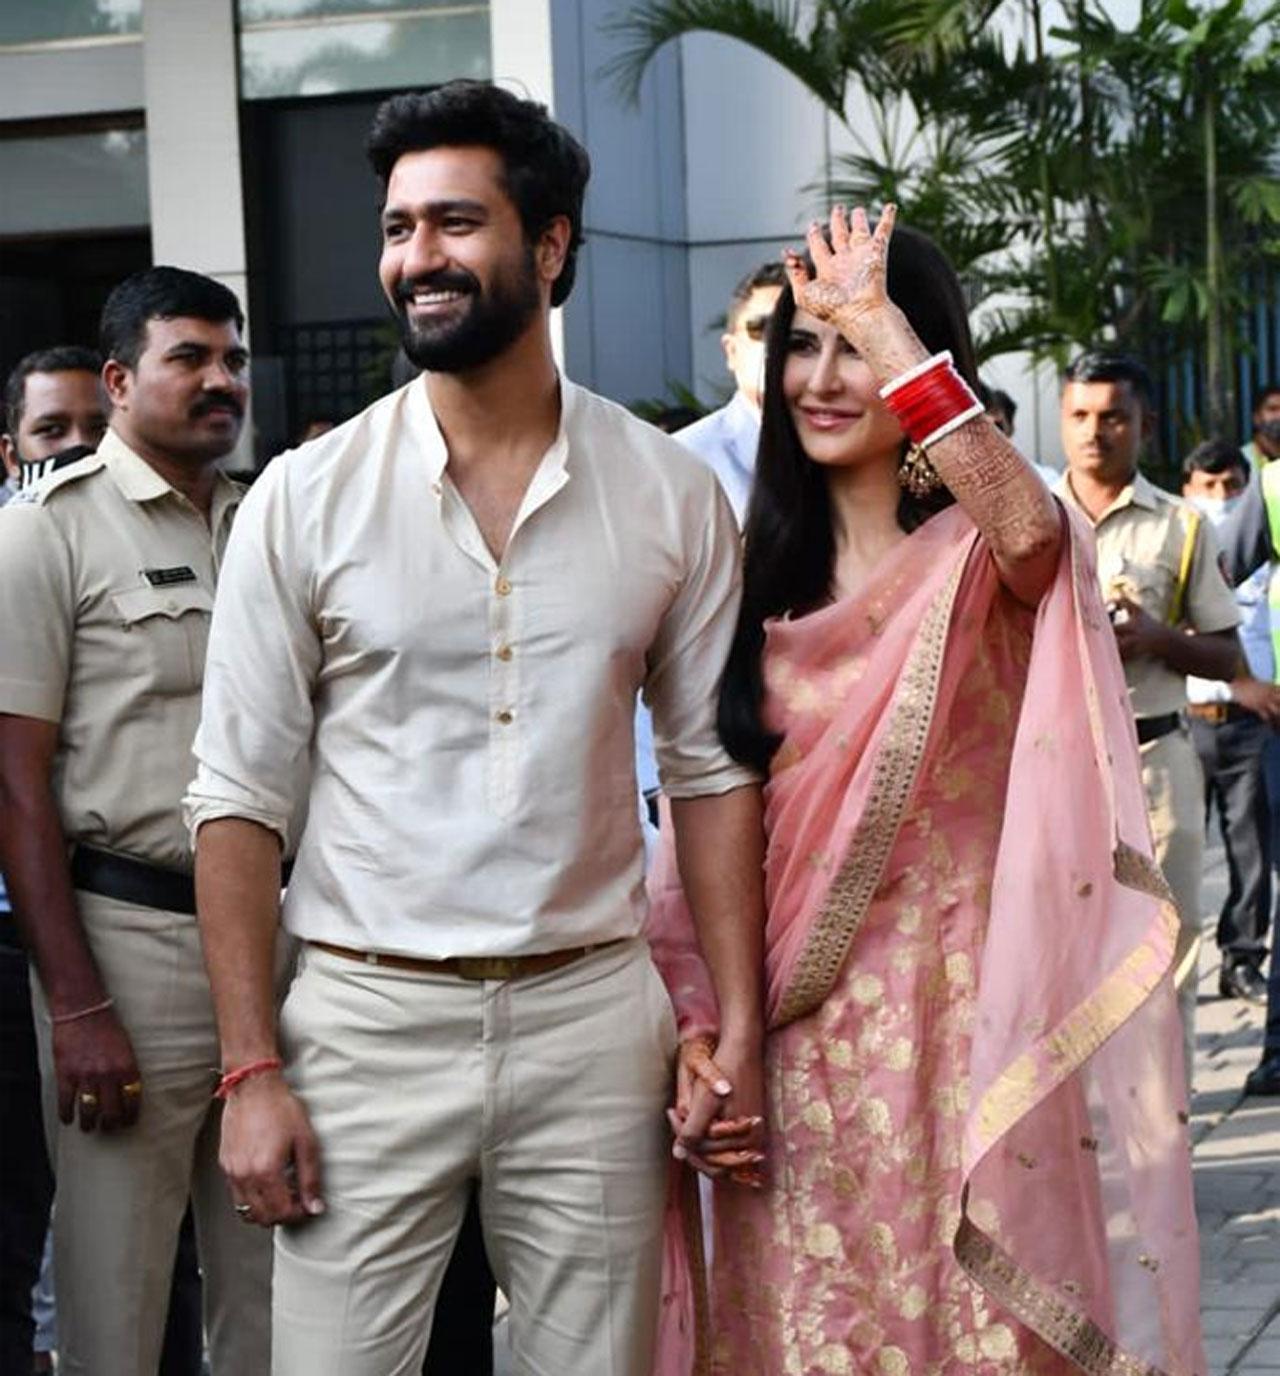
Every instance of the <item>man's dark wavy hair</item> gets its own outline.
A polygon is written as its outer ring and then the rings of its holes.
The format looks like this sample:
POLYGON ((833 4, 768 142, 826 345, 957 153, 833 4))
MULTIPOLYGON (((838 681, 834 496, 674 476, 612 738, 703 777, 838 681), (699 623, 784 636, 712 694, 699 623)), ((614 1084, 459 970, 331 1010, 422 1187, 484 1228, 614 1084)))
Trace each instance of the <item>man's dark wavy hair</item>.
POLYGON ((575 279, 577 251, 584 241, 582 227, 584 195, 590 174, 589 155, 573 136, 551 118, 545 107, 486 81, 456 80, 419 92, 392 96, 377 109, 366 144, 367 155, 385 191, 396 162, 404 154, 443 146, 492 148, 502 159, 505 189, 520 216, 526 241, 532 246, 553 218, 564 215, 570 223, 570 240, 561 274, 552 287, 551 304, 559 307, 568 297, 575 279))
POLYGON ((84 371, 99 375, 102 364, 101 358, 93 350, 77 345, 62 345, 34 351, 23 357, 9 375, 5 385, 4 400, 4 416, 9 434, 16 438, 25 409, 25 394, 26 380, 32 373, 53 373, 71 371, 84 371))
POLYGON ((99 328, 101 353, 104 359, 116 361, 134 370, 145 347, 147 324, 152 319, 194 318, 217 324, 233 320, 238 331, 244 331, 244 314, 234 293, 223 284, 202 274, 171 266, 158 265, 131 275, 113 288, 104 305, 99 328))
MULTIPOLYGON (((789 612, 799 614, 819 607, 830 597, 836 552, 832 510, 826 472, 803 451, 782 387, 796 305, 789 286, 783 290, 767 329, 762 426, 745 529, 743 601, 720 692, 718 723, 721 739, 735 759, 765 772, 781 740, 766 730, 762 716, 764 689, 761 660, 767 619, 789 612)), ((887 291, 931 354, 950 349, 958 372, 975 390, 978 384, 977 365, 963 292, 951 264, 938 246, 924 234, 899 225, 890 241, 887 262, 887 291)), ((922 499, 903 490, 897 512, 898 527, 909 533, 955 501, 949 489, 941 485, 922 499)))

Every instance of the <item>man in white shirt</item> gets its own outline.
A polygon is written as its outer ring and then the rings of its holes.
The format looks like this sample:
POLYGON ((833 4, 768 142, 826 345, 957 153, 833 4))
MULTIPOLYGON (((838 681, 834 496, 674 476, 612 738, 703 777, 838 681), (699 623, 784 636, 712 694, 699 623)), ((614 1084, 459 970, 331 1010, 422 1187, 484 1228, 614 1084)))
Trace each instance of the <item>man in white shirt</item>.
POLYGON ((676 438, 713 468, 741 526, 750 493, 759 438, 767 324, 785 282, 781 261, 763 263, 744 276, 735 287, 727 312, 725 332, 721 338, 726 364, 737 385, 733 397, 724 406, 677 432, 676 438))
POLYGON ((682 874, 721 1001, 720 1062, 734 1086, 724 1100, 698 1090, 699 1124, 717 1115, 753 1162, 760 1142, 761 823, 758 782, 725 754, 714 729, 715 696, 738 605, 737 527, 712 475, 670 439, 556 374, 548 313, 569 295, 589 167, 585 151, 539 107, 486 83, 456 82, 382 105, 368 147, 386 192, 380 277, 423 377, 268 470, 247 499, 221 575, 188 816, 196 837, 201 918, 222 1040, 226 1108, 221 1156, 242 1217, 276 1230, 274 1376, 385 1376, 420 1364, 431 1309, 473 1179, 478 1180, 486 1245, 511 1307, 512 1340, 521 1369, 591 1376, 648 1376, 655 1329, 674 1018, 640 933, 645 908, 630 717, 640 687, 653 707, 664 790, 671 796, 682 874), (276 1028, 268 984, 283 849, 299 845, 282 920, 304 942, 299 973, 276 1028))

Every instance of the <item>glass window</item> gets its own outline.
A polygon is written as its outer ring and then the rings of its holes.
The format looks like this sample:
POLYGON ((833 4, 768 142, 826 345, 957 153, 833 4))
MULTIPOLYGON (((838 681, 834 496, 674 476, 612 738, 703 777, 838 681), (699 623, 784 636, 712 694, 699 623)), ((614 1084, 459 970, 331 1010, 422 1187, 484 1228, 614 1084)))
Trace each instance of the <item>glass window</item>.
POLYGON ((0 46, 92 37, 137 34, 141 28, 142 0, 5 0, 0 6, 0 46))
POLYGON ((455 77, 487 77, 491 66, 488 3, 410 3, 400 0, 239 0, 242 95, 248 100, 402 88, 416 88, 455 77))
POLYGON ((106 228, 118 229, 149 224, 146 135, 142 128, 119 128, 104 131, 37 138, 0 139, 0 183, 6 191, 0 199, 0 236, 38 234, 106 228))

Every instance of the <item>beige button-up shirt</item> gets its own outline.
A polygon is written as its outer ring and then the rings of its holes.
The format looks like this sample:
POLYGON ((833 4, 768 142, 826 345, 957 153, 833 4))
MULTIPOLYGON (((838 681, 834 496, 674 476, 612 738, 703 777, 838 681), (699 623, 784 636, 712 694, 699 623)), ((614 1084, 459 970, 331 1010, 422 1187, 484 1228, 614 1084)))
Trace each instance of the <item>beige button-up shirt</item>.
MULTIPOLYGON (((1139 472, 1095 523, 1076 500, 1067 471, 1056 484, 1055 492, 1094 526, 1096 536, 1098 573, 1104 599, 1110 600, 1125 595, 1158 621, 1170 623, 1188 531, 1187 517, 1191 509, 1184 501, 1154 486, 1139 472)), ((1179 625, 1204 633, 1232 630, 1240 623, 1237 602, 1223 575, 1218 544, 1210 524, 1202 518, 1197 525, 1179 625)), ((1156 658, 1144 657, 1125 661, 1124 668, 1134 714, 1138 717, 1161 715, 1182 709, 1187 703, 1186 678, 1156 658)))
POLYGON ((638 688, 652 706, 662 784, 675 797, 715 794, 756 780, 726 755, 714 728, 718 687, 740 600, 738 536, 732 512, 712 473, 677 443, 601 398, 563 381, 561 429, 531 481, 501 560, 494 560, 447 471, 447 450, 418 380, 329 434, 273 463, 245 501, 223 570, 211 638, 196 778, 187 797, 191 825, 224 816, 249 817, 289 839, 305 802, 308 814, 284 908, 285 925, 299 937, 428 958, 535 953, 637 934, 644 915, 642 847, 637 814, 632 718, 638 688))
POLYGON ((0 711, 60 723, 52 783, 67 838, 171 868, 190 870, 191 852, 181 813, 181 800, 194 770, 190 747, 199 718, 202 673, 217 571, 242 489, 221 475, 217 481, 209 526, 194 506, 109 430, 97 453, 59 471, 0 509, 0 711))

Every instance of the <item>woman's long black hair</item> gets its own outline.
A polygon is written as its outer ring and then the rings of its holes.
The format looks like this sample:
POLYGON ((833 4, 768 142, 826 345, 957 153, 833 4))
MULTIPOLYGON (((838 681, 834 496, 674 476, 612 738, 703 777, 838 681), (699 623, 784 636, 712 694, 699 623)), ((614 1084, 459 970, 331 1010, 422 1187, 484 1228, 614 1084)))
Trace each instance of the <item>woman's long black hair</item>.
MULTIPOLYGON (((826 474, 802 449, 781 387, 796 304, 791 289, 784 287, 766 333, 766 361, 761 434, 745 528, 744 591, 740 614, 720 693, 718 723, 724 745, 737 760, 765 771, 780 739, 766 730, 762 718, 763 686, 761 663, 765 619, 788 612, 802 613, 822 605, 830 598, 835 558, 834 526, 826 474)), ((976 359, 962 290, 950 263, 931 238, 899 225, 890 241, 887 269, 887 291, 931 354, 950 349, 958 371, 976 391, 978 383, 976 359)), ((908 533, 955 500, 944 486, 922 499, 902 493, 897 514, 900 527, 908 533)))

